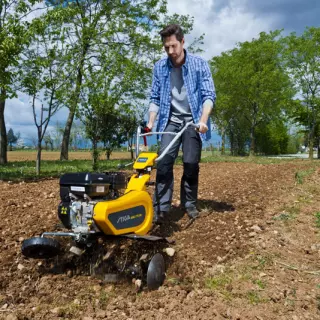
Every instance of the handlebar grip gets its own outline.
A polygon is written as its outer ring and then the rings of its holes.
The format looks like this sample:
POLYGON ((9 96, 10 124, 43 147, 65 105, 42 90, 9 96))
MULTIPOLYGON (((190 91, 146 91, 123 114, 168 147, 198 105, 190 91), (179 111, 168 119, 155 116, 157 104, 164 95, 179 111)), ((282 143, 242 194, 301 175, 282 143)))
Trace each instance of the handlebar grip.
MULTIPOLYGON (((141 129, 141 133, 147 133, 151 132, 151 129, 148 127, 146 126, 141 129)), ((143 137, 144 145, 145 146, 147 146, 147 141, 146 136, 143 137)))
POLYGON ((151 129, 149 127, 145 126, 146 127, 141 128, 141 132, 142 134, 151 132, 151 129))

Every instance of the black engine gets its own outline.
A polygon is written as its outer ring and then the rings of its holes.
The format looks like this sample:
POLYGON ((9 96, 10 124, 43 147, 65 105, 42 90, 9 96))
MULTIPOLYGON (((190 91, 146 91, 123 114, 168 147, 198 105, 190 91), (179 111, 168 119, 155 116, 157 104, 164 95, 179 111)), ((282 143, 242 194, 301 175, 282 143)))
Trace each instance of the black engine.
POLYGON ((65 227, 75 231, 88 232, 88 225, 92 219, 93 208, 98 201, 114 199, 119 198, 119 190, 127 188, 127 179, 125 174, 120 172, 108 172, 106 173, 68 173, 61 176, 60 181, 60 195, 61 201, 58 207, 58 214, 59 218, 65 227))

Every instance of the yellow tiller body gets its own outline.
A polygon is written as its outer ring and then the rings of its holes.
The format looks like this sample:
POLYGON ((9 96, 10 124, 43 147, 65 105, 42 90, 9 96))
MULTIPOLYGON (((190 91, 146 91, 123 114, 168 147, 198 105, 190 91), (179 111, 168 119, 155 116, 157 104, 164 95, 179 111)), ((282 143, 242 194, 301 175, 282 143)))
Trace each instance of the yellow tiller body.
POLYGON ((149 194, 146 190, 146 187, 150 179, 150 173, 155 161, 157 157, 157 153, 145 152, 139 155, 134 164, 133 168, 138 172, 131 177, 124 195, 115 200, 104 201, 100 202, 95 205, 93 218, 97 226, 107 235, 117 235, 133 233, 139 235, 144 235, 151 229, 153 218, 153 208, 151 196, 149 194))

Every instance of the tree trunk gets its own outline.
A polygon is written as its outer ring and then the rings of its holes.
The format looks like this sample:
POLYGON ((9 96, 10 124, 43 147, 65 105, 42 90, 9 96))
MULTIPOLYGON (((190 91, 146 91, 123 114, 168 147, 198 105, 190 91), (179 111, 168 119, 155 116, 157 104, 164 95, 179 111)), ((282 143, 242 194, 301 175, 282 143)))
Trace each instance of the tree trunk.
POLYGON ((106 152, 106 156, 107 160, 110 160, 110 157, 112 153, 112 151, 107 149, 106 152))
POLYGON ((93 171, 96 171, 98 168, 98 164, 97 166, 99 156, 98 147, 97 149, 98 140, 92 140, 92 167, 93 171))
POLYGON ((226 134, 226 130, 224 129, 222 130, 222 134, 221 138, 222 136, 221 147, 221 155, 225 155, 225 146, 226 134))
POLYGON ((36 166, 36 175, 38 176, 40 175, 41 163, 41 143, 42 142, 38 143, 37 150, 36 166))
POLYGON ((7 136, 5 122, 4 116, 5 104, 5 97, 6 93, 4 89, 1 89, 0 96, 0 164, 6 164, 7 162, 7 136))
POLYGON ((60 160, 68 160, 68 156, 69 142, 71 130, 75 114, 75 113, 71 108, 70 110, 66 124, 64 131, 61 147, 60 160))
POLYGON ((71 130, 76 110, 79 99, 80 94, 83 75, 82 76, 82 71, 84 63, 84 57, 86 53, 86 51, 84 51, 82 60, 80 61, 80 65, 77 72, 76 87, 75 89, 73 103, 70 109, 69 115, 67 120, 64 132, 61 147, 60 160, 68 160, 68 153, 69 145, 71 130))
POLYGON ((250 147, 249 156, 255 156, 255 126, 252 126, 250 132, 250 147))
POLYGON ((38 176, 40 175, 41 163, 41 135, 42 131, 41 127, 38 127, 38 135, 37 150, 36 167, 36 175, 38 176))
POLYGON ((309 159, 312 160, 313 160, 313 155, 314 139, 315 125, 312 125, 309 132, 308 143, 309 151, 309 159))

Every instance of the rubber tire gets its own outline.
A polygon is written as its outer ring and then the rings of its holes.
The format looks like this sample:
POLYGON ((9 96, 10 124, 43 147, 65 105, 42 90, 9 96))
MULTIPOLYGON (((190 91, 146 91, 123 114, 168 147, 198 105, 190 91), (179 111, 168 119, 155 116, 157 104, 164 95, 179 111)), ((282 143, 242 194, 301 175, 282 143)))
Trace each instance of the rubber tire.
POLYGON ((40 259, 48 259, 53 257, 59 254, 60 250, 60 246, 59 242, 51 238, 37 237, 32 237, 34 238, 30 238, 23 241, 21 249, 23 255, 29 258, 40 259))

